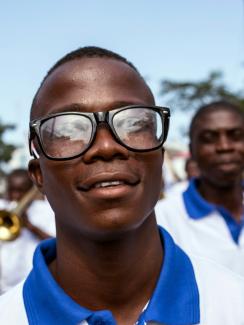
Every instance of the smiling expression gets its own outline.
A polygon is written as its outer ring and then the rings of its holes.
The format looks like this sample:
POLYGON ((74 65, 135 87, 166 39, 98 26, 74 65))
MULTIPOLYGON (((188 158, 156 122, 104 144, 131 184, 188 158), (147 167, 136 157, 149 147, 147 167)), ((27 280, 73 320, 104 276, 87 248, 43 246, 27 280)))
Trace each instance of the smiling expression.
POLYGON ((196 160, 200 169, 202 177, 206 178, 212 183, 218 186, 232 184, 241 180, 243 169, 244 171, 244 122, 240 114, 233 111, 222 109, 206 113, 202 116, 196 124, 192 135, 191 148, 194 159, 196 160))
MULTIPOLYGON (((104 125, 100 125, 93 145, 80 157, 66 161, 52 161, 41 155, 39 159, 30 161, 30 171, 35 182, 47 196, 50 203, 56 215, 57 233, 82 234, 96 238, 113 236, 139 227, 147 218, 154 217, 153 209, 160 193, 163 156, 163 152, 161 148, 149 153, 137 153, 130 151, 116 142, 108 128, 104 125)), ((143 79, 128 65, 118 60, 105 58, 83 58, 64 63, 52 72, 42 86, 37 96, 34 109, 32 113, 32 118, 39 118, 57 112, 62 112, 74 105, 79 111, 88 112, 108 111, 123 106, 136 104, 154 105, 154 99, 143 79)))

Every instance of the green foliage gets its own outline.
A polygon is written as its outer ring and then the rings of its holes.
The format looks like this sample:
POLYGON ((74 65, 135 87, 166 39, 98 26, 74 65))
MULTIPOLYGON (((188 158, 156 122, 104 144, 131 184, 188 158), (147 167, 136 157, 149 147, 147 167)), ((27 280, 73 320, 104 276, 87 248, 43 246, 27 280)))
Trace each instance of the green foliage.
POLYGON ((224 83, 223 78, 223 73, 219 71, 213 71, 208 75, 206 79, 199 81, 194 81, 180 82, 168 80, 163 80, 161 83, 161 88, 160 93, 162 97, 166 99, 166 104, 173 109, 177 109, 185 111, 188 110, 196 110, 201 106, 209 103, 213 101, 222 100, 226 100, 240 105, 244 110, 244 94, 243 90, 234 92, 230 90, 228 86, 224 83))
POLYGON ((15 126, 11 124, 3 124, 0 120, 0 170, 1 168, 1 164, 4 163, 8 162, 11 158, 13 153, 16 148, 17 147, 13 145, 5 142, 4 139, 4 135, 6 131, 14 130, 15 128, 15 126))

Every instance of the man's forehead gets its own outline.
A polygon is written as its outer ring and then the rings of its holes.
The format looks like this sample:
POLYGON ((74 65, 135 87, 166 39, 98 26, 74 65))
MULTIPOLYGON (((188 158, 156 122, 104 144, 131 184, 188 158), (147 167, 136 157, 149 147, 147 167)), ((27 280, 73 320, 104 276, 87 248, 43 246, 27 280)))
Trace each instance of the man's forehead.
POLYGON ((89 100, 96 100, 107 97, 112 94, 115 98, 116 101, 126 101, 126 95, 130 96, 134 94, 137 96, 142 97, 142 102, 147 101, 148 104, 154 104, 154 99, 152 93, 141 76, 131 67, 127 64, 118 60, 109 58, 84 58, 80 59, 77 59, 64 63, 52 72, 47 78, 40 89, 35 100, 34 109, 48 106, 52 100, 59 98, 61 102, 68 92, 73 95, 73 102, 82 98, 83 104, 89 100))
POLYGON ((232 128, 236 126, 240 127, 244 127, 244 116, 233 110, 234 111, 228 110, 223 110, 225 109, 221 110, 218 110, 204 113, 198 119, 195 124, 194 131, 205 130, 216 130, 224 128, 225 129, 232 128))
POLYGON ((113 75, 113 77, 128 77, 128 74, 132 74, 139 77, 140 75, 131 67, 127 64, 123 62, 116 59, 111 58, 95 57, 89 58, 83 57, 85 58, 78 58, 66 62, 57 67, 46 79, 46 82, 55 80, 64 79, 69 79, 71 76, 74 81, 82 76, 85 80, 95 81, 98 77, 102 78, 104 73, 105 74, 113 75))

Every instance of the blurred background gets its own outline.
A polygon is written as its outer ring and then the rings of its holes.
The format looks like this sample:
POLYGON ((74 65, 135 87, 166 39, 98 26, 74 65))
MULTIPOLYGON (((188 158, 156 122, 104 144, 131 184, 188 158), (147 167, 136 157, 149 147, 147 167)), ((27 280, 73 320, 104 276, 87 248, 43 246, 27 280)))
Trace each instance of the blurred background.
POLYGON ((26 167, 29 159, 27 144, 29 112, 33 97, 47 71, 57 60, 68 52, 82 46, 95 45, 115 51, 132 61, 142 74, 153 91, 158 105, 171 106, 172 116, 169 137, 166 145, 168 154, 165 168, 168 169, 166 178, 175 177, 184 178, 184 162, 188 154, 188 143, 187 130, 192 114, 201 104, 220 99, 230 99, 244 105, 244 80, 243 76, 244 64, 244 0, 173 0, 169 1, 151 0, 118 1, 106 0, 32 1, 28 0, 16 1, 0 1, 0 38, 1 44, 0 63, 0 168, 2 175, 9 173, 13 168, 26 167))

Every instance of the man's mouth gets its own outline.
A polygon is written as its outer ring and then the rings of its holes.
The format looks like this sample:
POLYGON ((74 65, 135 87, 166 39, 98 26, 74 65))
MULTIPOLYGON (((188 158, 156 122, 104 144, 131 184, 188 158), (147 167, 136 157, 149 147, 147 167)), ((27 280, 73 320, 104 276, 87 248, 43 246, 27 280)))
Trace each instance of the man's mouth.
POLYGON ((84 180, 80 181, 77 186, 78 189, 82 191, 89 191, 93 189, 100 189, 113 188, 125 186, 133 186, 137 185, 140 181, 140 179, 137 175, 130 173, 123 173, 117 172, 115 173, 103 173, 99 174, 89 177, 84 180))
POLYGON ((238 165, 240 162, 236 160, 222 160, 224 161, 220 161, 215 165, 219 166, 232 165, 238 165))
POLYGON ((121 185, 125 185, 126 183, 122 181, 116 180, 114 181, 105 181, 94 184, 92 187, 97 188, 101 188, 112 187, 121 185))
POLYGON ((227 172, 233 172, 235 170, 240 169, 241 163, 239 161, 235 160, 226 160, 224 161, 219 161, 216 165, 217 169, 227 172))

